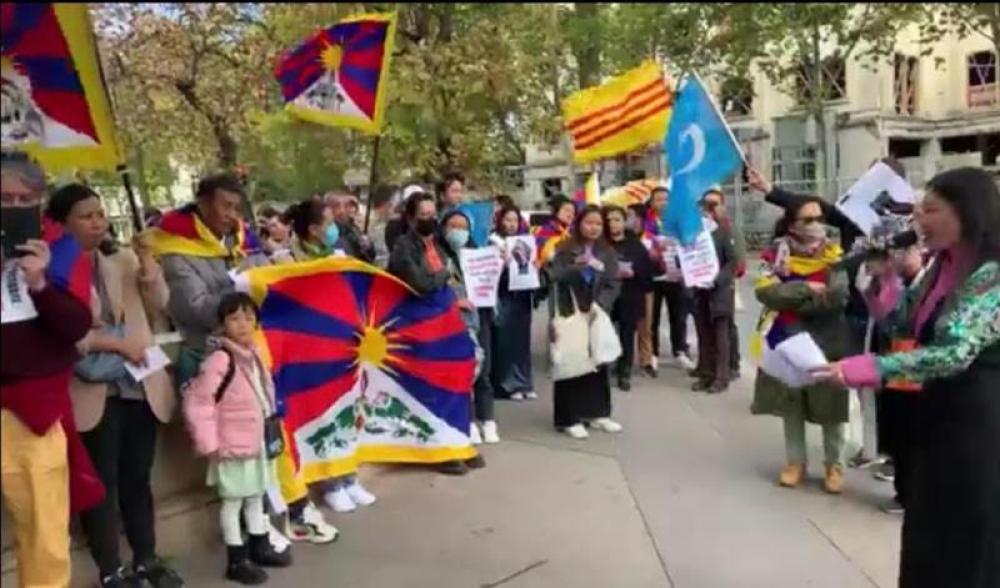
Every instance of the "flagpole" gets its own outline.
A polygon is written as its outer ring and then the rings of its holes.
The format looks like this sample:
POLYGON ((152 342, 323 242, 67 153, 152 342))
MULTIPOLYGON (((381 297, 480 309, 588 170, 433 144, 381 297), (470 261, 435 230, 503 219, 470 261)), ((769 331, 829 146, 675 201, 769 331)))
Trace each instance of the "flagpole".
POLYGON ((117 168, 123 183, 130 206, 134 229, 137 234, 144 230, 144 224, 139 213, 139 205, 136 199, 131 180, 129 171, 127 165, 121 164, 117 168))
MULTIPOLYGON (((726 121, 726 119, 711 93, 706 91, 705 93, 710 103, 720 119, 724 123, 723 125, 727 133, 730 137, 740 156, 744 166, 749 166, 749 162, 740 144, 726 121)), ((702 87, 707 89, 703 81, 697 73, 692 70, 691 74, 700 83, 702 87)))
POLYGON ((367 234, 369 226, 373 202, 373 197, 378 177, 378 160, 380 148, 381 134, 377 134, 373 139, 372 148, 372 157, 369 182, 369 192, 365 215, 364 230, 365 234, 367 234))

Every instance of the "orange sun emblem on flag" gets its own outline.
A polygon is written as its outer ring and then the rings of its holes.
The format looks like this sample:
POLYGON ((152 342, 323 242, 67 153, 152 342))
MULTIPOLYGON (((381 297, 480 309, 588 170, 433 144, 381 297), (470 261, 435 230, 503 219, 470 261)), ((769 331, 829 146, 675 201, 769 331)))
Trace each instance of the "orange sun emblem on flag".
POLYGON ((329 71, 335 71, 340 67, 343 57, 343 47, 338 44, 327 44, 325 48, 322 51, 320 57, 324 67, 329 71))

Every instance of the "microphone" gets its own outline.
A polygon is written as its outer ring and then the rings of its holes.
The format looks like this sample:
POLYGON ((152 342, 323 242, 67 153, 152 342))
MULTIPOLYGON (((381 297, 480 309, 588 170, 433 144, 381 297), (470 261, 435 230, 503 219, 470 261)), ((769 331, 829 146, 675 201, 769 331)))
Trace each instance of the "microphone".
POLYGON ((908 230, 895 235, 881 243, 872 244, 867 246, 859 251, 846 255, 838 262, 833 266, 839 269, 848 269, 850 272, 859 267, 861 263, 869 259, 884 255, 890 250, 906 249, 918 243, 919 238, 915 230, 908 230))

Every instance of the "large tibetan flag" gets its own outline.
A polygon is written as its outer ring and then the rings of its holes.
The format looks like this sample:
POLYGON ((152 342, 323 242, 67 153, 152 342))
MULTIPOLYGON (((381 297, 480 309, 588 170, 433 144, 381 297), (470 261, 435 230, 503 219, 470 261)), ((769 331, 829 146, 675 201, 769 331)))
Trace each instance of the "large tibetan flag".
POLYGON ((234 239, 228 244, 219 239, 201 220, 196 213, 194 203, 170 212, 163 216, 158 226, 150 231, 151 246, 154 254, 158 256, 167 255, 179 255, 208 258, 228 258, 235 259, 251 256, 261 251, 260 243, 250 224, 241 221, 234 235, 234 239))
POLYGON ((361 462, 399 462, 436 463, 476 456, 468 436, 470 423, 470 394, 475 372, 475 350, 473 341, 460 315, 454 296, 448 287, 421 298, 395 277, 354 259, 327 258, 315 261, 253 269, 237 277, 237 288, 248 292, 260 306, 263 352, 274 376, 279 411, 283 418, 289 450, 278 468, 285 500, 295 500, 303 495, 305 484, 353 472, 361 462))
POLYGON ((395 14, 373 14, 349 18, 316 33, 299 46, 283 55, 274 71, 289 110, 298 117, 311 122, 337 127, 348 127, 372 134, 380 132, 385 105, 389 64, 395 36, 395 14))
POLYGON ((651 60, 599 86, 582 90, 566 98, 562 103, 565 126, 572 138, 574 161, 582 164, 632 151, 663 140, 670 114, 673 95, 659 65, 651 60))
POLYGON ((679 88, 668 133, 665 139, 665 149, 671 173, 672 188, 663 219, 666 233, 677 238, 685 246, 692 245, 704 228, 699 202, 706 191, 722 182, 739 170, 744 160, 742 152, 720 111, 697 76, 687 75, 679 88))
POLYGON ((2 55, 0 62, 3 100, 1 141, 3 148, 21 149, 33 156, 49 171, 69 169, 113 169, 120 163, 110 106, 102 79, 96 45, 85 4, 57 3, 4 3, 2 9, 2 55))

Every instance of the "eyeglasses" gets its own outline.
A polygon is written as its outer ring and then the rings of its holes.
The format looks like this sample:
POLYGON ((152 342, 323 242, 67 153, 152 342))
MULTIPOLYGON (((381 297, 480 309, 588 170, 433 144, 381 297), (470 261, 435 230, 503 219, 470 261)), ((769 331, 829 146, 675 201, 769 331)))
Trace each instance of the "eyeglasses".
POLYGON ((720 202, 714 202, 708 201, 710 202, 703 202, 702 205, 705 208, 709 210, 714 210, 722 205, 721 204, 720 202))

